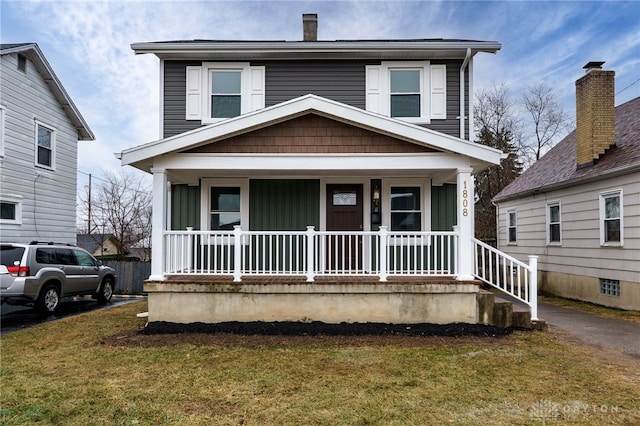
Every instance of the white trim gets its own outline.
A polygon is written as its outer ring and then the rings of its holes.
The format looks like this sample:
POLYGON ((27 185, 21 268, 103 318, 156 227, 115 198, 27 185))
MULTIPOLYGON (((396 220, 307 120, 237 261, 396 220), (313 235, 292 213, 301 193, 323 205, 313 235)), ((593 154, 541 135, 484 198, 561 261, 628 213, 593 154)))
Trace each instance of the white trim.
POLYGON ((9 194, 0 194, 0 202, 15 205, 15 219, 12 220, 8 219, 0 219, 0 224, 21 225, 22 223, 22 209, 23 197, 19 195, 9 194))
POLYGON ((34 162, 35 166, 39 168, 43 168, 49 170, 56 170, 56 128, 41 121, 34 119, 34 162), (41 164, 38 161, 38 150, 39 146, 38 141, 38 127, 43 127, 51 132, 51 165, 41 164))
POLYGON ((4 105, 0 105, 0 157, 4 157, 5 137, 5 124, 6 108, 4 105))
POLYGON ((599 223, 600 245, 606 247, 624 247, 624 226, 623 197, 623 191, 622 188, 608 191, 600 192, 599 197, 599 223), (620 232, 620 238, 619 242, 605 242, 605 231, 604 222, 606 217, 605 206, 605 199, 617 195, 619 199, 619 210, 620 232))
POLYGON ((160 137, 164 137, 164 91, 165 69, 165 62, 161 58, 159 68, 159 128, 159 133, 160 137))
POLYGON ((546 203, 546 244, 550 246, 562 246, 562 212, 561 203, 558 199, 557 201, 550 201, 546 203), (550 228, 551 224, 551 216, 550 211, 551 207, 556 207, 557 205, 558 209, 559 220, 557 224, 559 227, 559 241, 551 241, 551 232, 550 228))
POLYGON ((309 113, 314 113, 341 122, 353 125, 419 145, 454 154, 459 154, 469 161, 486 166, 499 163, 507 155, 498 150, 412 124, 313 95, 307 95, 237 117, 225 120, 219 123, 201 127, 185 133, 124 150, 120 155, 122 165, 132 165, 148 172, 148 160, 166 154, 213 142, 269 126, 293 117, 309 113))
POLYGON ((200 229, 210 231, 210 209, 209 211, 211 187, 240 187, 240 211, 241 221, 240 225, 242 230, 249 230, 249 178, 228 179, 208 178, 201 179, 201 194, 200 229))

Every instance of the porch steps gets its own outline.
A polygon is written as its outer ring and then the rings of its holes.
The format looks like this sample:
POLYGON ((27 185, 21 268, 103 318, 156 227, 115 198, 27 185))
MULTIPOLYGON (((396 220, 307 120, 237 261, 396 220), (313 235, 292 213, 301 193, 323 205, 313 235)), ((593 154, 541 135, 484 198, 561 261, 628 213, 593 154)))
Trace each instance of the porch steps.
POLYGON ((531 318, 530 308, 524 303, 505 294, 499 293, 484 289, 481 289, 478 296, 480 309, 480 314, 484 324, 504 328, 511 327, 527 329, 546 330, 548 326, 544 320, 532 321, 531 318))

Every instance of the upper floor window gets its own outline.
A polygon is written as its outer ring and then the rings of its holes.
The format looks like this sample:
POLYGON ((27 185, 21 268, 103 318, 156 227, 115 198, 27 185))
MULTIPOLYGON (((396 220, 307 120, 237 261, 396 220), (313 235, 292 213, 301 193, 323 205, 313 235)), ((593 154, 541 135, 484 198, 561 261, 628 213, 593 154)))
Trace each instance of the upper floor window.
POLYGON ((186 66, 186 88, 185 119, 190 120, 200 120, 203 124, 212 123, 263 108, 265 104, 265 66, 252 66, 248 63, 221 63, 205 62, 200 66, 186 66))
POLYGON ((55 139, 55 131, 51 128, 42 124, 43 123, 36 122, 36 165, 54 169, 55 139))
POLYGON ((517 241, 517 214, 516 210, 508 210, 507 213, 507 242, 510 244, 515 244, 517 241))
POLYGON ((416 123, 428 123, 433 119, 446 119, 446 64, 432 64, 428 61, 404 62, 393 62, 389 61, 376 65, 366 66, 366 109, 370 111, 416 123))
POLYGON ((555 202, 547 204, 547 244, 561 244, 561 217, 560 202, 555 202))
POLYGON ((18 54, 17 57, 17 68, 18 70, 23 72, 26 73, 27 61, 27 57, 21 54, 18 54))
POLYGON ((600 194, 600 240, 602 245, 623 246, 623 217, 622 190, 618 190, 600 194))

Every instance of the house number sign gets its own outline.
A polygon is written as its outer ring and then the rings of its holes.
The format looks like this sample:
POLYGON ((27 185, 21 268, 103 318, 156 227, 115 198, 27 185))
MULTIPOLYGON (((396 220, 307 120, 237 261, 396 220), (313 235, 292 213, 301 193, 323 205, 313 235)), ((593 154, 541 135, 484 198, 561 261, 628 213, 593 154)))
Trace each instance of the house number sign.
POLYGON ((468 216, 468 202, 469 204, 468 197, 469 193, 468 192, 467 186, 467 182, 466 179, 463 183, 462 200, 462 208, 463 206, 462 214, 464 217, 468 216))

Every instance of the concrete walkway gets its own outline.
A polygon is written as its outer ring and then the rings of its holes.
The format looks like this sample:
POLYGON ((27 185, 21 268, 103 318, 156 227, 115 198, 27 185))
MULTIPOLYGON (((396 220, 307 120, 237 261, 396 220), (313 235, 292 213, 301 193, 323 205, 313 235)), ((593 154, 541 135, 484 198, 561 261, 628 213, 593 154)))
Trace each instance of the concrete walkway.
POLYGON ((591 314, 549 304, 538 302, 538 318, 545 320, 551 329, 555 328, 563 331, 579 341, 599 347, 617 350, 623 353, 640 359, 640 324, 621 320, 604 318, 591 314))

